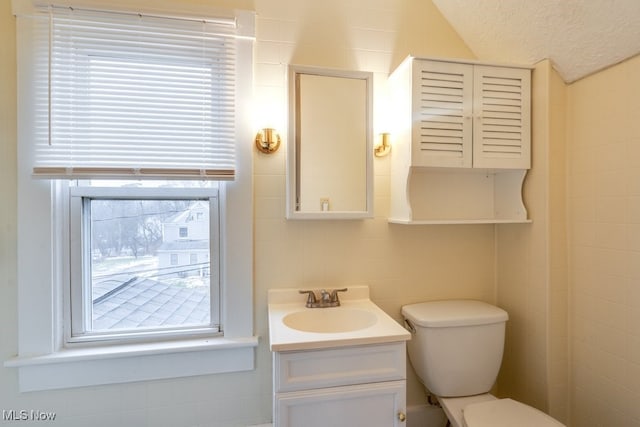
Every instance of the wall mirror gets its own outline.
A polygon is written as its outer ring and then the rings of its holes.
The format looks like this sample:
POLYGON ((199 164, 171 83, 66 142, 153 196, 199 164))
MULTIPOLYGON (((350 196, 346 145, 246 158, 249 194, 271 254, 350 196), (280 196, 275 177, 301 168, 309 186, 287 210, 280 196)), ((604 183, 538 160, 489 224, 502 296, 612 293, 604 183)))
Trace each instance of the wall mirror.
POLYGON ((336 70, 290 65, 288 71, 289 101, 289 123, 287 173, 287 219, 348 219, 373 217, 372 188, 373 167, 372 128, 373 82, 372 73, 366 72, 336 70))

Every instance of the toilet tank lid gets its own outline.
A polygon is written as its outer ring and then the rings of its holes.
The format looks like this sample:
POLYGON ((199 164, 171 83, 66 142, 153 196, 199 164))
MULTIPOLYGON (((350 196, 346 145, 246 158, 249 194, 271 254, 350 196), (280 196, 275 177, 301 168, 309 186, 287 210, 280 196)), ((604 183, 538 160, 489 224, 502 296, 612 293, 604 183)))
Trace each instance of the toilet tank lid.
POLYGON ((416 325, 427 327, 447 327, 480 325, 505 322, 509 319, 507 312, 500 308, 484 302, 475 300, 442 300, 440 301, 432 301, 406 305, 402 307, 402 315, 416 325))

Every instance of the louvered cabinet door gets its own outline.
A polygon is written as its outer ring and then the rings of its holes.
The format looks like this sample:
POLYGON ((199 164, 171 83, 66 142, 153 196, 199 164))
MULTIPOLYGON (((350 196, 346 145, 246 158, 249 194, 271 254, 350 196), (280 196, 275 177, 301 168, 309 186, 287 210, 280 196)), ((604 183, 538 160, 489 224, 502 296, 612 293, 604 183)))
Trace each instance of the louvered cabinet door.
POLYGON ((413 87, 414 92, 412 109, 413 113, 411 165, 426 167, 472 167, 472 125, 473 67, 468 64, 451 63, 435 61, 421 60, 413 62, 413 87))
POLYGON ((485 66, 474 66, 474 116, 473 137, 474 141, 473 166, 477 168, 501 168, 530 169, 530 70, 526 69, 485 66))

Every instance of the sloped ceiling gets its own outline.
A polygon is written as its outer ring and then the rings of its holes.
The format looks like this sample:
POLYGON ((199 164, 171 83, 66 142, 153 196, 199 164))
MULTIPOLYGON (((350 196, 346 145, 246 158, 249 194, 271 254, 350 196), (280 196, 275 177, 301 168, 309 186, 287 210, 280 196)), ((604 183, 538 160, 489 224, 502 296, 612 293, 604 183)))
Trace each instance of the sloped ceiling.
POLYGON ((480 60, 532 65, 540 60, 549 59, 566 82, 571 82, 629 58, 640 53, 640 0, 432 0, 437 7, 480 60))

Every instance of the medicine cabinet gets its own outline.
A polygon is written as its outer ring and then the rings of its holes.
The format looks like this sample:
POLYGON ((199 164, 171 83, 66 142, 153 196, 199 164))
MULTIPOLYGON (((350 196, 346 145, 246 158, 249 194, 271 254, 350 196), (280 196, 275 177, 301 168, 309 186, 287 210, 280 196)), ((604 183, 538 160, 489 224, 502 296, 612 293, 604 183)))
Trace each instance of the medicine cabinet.
POLYGON ((288 69, 289 109, 289 128, 287 168, 287 219, 350 219, 371 217, 373 213, 372 188, 373 183, 372 114, 373 81, 372 73, 290 65, 288 69))

